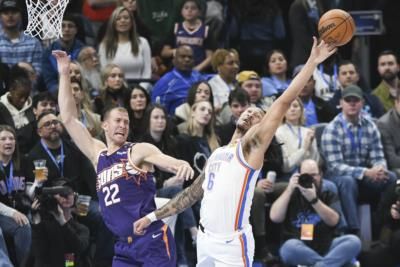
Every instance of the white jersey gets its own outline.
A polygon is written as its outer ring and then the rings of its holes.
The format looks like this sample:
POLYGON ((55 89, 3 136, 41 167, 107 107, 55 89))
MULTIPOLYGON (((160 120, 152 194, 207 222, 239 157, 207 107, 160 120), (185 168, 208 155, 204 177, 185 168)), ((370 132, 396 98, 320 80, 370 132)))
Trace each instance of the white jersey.
POLYGON ((204 190, 204 195, 201 203, 200 218, 200 222, 206 230, 216 234, 228 235, 241 230, 249 226, 249 222, 250 210, 254 192, 255 185, 260 171, 251 168, 244 159, 241 143, 239 140, 236 144, 232 144, 219 148, 212 153, 207 162, 205 169, 205 179, 202 186, 204 190))

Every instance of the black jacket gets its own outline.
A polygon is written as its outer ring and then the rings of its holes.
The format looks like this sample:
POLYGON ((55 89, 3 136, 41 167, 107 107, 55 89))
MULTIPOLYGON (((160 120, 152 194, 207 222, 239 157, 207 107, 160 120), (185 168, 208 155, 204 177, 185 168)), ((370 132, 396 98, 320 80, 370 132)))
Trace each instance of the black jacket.
MULTIPOLYGON (((63 140, 64 148, 64 171, 63 176, 59 169, 47 153, 39 141, 28 154, 28 164, 30 165, 30 169, 33 170, 33 161, 37 159, 46 159, 46 166, 49 172, 48 179, 44 184, 44 186, 51 186, 53 181, 62 177, 62 176, 69 181, 73 187, 74 191, 80 194, 90 195, 93 198, 97 198, 95 186, 96 182, 96 173, 92 164, 86 156, 71 142, 65 139, 63 140)), ((33 172, 29 178, 29 181, 34 181, 33 172)), ((53 151, 57 156, 60 152, 60 149, 53 151)))

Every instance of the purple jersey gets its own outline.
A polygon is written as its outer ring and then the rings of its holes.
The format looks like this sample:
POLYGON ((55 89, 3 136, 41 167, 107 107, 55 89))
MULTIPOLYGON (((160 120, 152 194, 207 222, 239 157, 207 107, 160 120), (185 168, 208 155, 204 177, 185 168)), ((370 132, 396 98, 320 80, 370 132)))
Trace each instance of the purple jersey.
MULTIPOLYGON (((135 143, 126 143, 112 154, 108 156, 106 150, 101 152, 98 159, 97 170, 97 178, 96 187, 99 203, 104 221, 109 229, 116 235, 120 237, 131 236, 133 233, 133 222, 155 210, 156 206, 154 200, 156 189, 152 173, 144 171, 133 165, 130 159, 130 152, 135 143)), ((161 228, 163 224, 160 220, 150 226, 161 228)))
POLYGON ((193 51, 193 56, 195 65, 199 64, 204 60, 206 56, 205 52, 206 48, 204 44, 208 34, 208 27, 202 23, 200 27, 192 31, 190 31, 185 27, 183 23, 177 23, 174 30, 175 38, 175 48, 183 45, 187 45, 191 47, 193 51))

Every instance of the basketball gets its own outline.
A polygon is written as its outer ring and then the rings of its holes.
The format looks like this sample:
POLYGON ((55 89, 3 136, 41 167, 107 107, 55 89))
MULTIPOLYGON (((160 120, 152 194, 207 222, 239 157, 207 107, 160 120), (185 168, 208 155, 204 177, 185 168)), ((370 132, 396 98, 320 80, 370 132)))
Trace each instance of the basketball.
POLYGON ((353 19, 350 14, 343 10, 339 9, 333 9, 323 14, 319 21, 318 26, 318 32, 321 39, 327 43, 331 43, 337 46, 342 46, 349 42, 352 38, 354 34, 355 30, 355 24, 353 19))

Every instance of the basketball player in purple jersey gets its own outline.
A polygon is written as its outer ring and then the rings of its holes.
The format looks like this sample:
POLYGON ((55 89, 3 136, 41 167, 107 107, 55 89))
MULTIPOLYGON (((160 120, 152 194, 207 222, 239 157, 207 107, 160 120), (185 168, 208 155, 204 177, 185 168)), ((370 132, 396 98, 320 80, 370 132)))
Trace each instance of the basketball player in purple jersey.
POLYGON ((238 120, 236 129, 229 145, 217 149, 210 156, 203 172, 192 185, 176 196, 161 208, 151 213, 134 223, 134 232, 142 235, 153 221, 181 212, 202 198, 200 216, 200 229, 197 240, 197 267, 220 266, 228 267, 235 266, 252 266, 254 250, 254 241, 249 220, 251 201, 254 191, 256 180, 264 160, 264 155, 275 133, 290 105, 304 87, 317 66, 337 50, 333 46, 326 44, 322 41, 318 45, 315 37, 310 56, 301 72, 295 77, 288 88, 272 105, 266 114, 256 107, 251 107, 241 114, 238 120))
POLYGON ((70 86, 70 78, 69 71, 70 59, 64 51, 52 51, 57 60, 59 75, 59 91, 58 95, 61 119, 68 132, 81 151, 91 160, 97 171, 97 181, 96 186, 100 207, 104 221, 111 231, 116 235, 118 239, 115 245, 115 255, 113 261, 113 267, 142 266, 176 267, 175 244, 171 233, 167 226, 161 221, 155 221, 149 227, 145 235, 134 235, 132 226, 134 221, 156 209, 154 199, 156 190, 152 174, 154 165, 162 169, 170 172, 183 179, 192 179, 194 172, 187 162, 173 158, 164 154, 156 147, 147 143, 126 143, 129 129, 129 119, 127 111, 120 107, 112 109, 104 114, 103 128, 105 133, 107 146, 102 142, 91 137, 90 133, 78 119, 75 104, 70 86))

